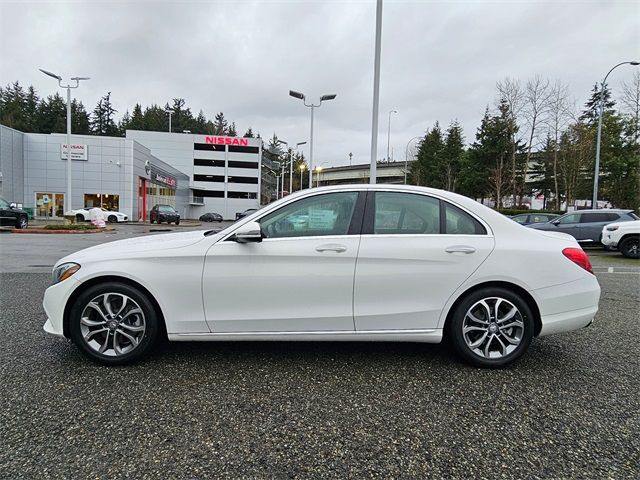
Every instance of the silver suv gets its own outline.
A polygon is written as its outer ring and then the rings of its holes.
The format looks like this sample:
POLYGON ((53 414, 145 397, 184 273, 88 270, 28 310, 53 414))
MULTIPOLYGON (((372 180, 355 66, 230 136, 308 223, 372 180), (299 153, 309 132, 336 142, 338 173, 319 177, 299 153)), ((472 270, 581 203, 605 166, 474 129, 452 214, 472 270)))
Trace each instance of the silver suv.
POLYGON ((576 238, 577 242, 594 243, 601 241, 602 230, 604 226, 610 223, 617 222, 631 221, 640 219, 632 210, 608 209, 599 209, 595 210, 582 210, 571 212, 545 223, 540 223, 527 226, 534 229, 549 231, 555 231, 569 234, 576 238))

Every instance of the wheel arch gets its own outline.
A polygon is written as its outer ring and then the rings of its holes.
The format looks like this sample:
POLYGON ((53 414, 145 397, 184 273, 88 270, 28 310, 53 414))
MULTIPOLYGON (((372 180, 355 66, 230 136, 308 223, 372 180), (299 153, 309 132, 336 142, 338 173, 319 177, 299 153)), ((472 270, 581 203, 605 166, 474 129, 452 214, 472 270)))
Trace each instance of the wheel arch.
POLYGON ((443 328, 446 337, 453 313, 457 307, 464 299, 468 295, 478 290, 493 287, 504 288, 512 291, 522 297, 533 313, 534 317, 534 336, 538 336, 542 328, 541 315, 539 308, 534 298, 527 290, 520 286, 510 282, 504 281, 488 281, 471 286, 460 294, 451 305, 448 310, 443 328))
POLYGON ((619 245, 626 240, 630 238, 638 238, 640 237, 640 233, 630 232, 629 233, 625 233, 620 239, 618 243, 618 245, 619 245))
POLYGON ((146 287, 132 279, 126 277, 115 275, 109 275, 105 276, 100 276, 92 278, 80 284, 72 293, 67 301, 64 309, 63 322, 63 333, 66 338, 71 338, 70 329, 70 311, 77 299, 85 289, 101 283, 110 282, 117 282, 125 284, 135 288, 139 290, 148 297, 154 308, 160 322, 162 335, 166 338, 167 336, 165 318, 161 308, 156 299, 146 287))

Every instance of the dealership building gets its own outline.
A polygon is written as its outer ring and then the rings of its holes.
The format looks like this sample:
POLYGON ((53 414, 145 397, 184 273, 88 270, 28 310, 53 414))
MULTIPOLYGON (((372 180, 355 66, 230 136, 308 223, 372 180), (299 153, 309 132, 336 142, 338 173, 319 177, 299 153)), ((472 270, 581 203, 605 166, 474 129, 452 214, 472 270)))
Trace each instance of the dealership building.
MULTIPOLYGON (((259 208, 262 146, 262 139, 140 131, 127 131, 125 137, 71 135, 73 209, 100 206, 125 213, 133 221, 148 221, 150 209, 156 204, 170 204, 185 218, 197 218, 205 212, 217 212, 227 219, 235 219, 235 213, 251 208, 259 208)), ((66 186, 66 135, 25 133, 0 125, 0 194, 5 200, 21 204, 37 218, 58 218, 63 215, 66 186)))

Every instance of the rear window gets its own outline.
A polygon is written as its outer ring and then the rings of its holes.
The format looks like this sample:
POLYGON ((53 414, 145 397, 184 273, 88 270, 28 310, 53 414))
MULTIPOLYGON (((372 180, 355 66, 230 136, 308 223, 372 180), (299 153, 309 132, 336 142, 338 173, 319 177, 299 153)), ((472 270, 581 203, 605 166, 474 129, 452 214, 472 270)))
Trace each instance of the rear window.
POLYGON ((626 215, 634 220, 640 220, 640 217, 634 213, 632 212, 630 212, 626 214, 626 215))

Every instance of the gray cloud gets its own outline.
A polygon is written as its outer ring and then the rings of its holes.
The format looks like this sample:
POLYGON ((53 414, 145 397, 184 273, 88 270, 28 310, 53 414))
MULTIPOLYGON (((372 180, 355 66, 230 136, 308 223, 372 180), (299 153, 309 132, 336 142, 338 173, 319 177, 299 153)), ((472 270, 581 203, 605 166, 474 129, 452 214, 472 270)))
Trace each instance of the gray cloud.
MULTIPOLYGON (((311 100, 325 93, 338 93, 338 98, 316 110, 315 160, 333 165, 348 163, 348 152, 354 152, 354 162, 368 162, 370 140, 375 2, 266 1, 246 2, 6 2, 0 2, 0 38, 4 47, 0 65, 0 79, 3 84, 16 80, 35 86, 42 95, 53 94, 56 85, 37 71, 40 66, 66 75, 92 76, 76 93, 89 109, 108 90, 120 114, 135 104, 164 103, 174 97, 184 97, 195 112, 201 107, 209 117, 221 110, 243 130, 250 126, 268 138, 275 130, 280 137, 292 143, 309 139, 309 111, 298 101, 287 96, 289 88, 305 92, 311 100)), ((456 117, 463 125, 470 143, 486 106, 495 103, 495 82, 507 76, 525 79, 536 74, 566 82, 580 105, 585 101, 593 84, 616 62, 640 57, 640 5, 637 1, 525 2, 430 2, 384 2, 380 119, 379 158, 386 153, 387 112, 394 107, 400 112, 392 119, 392 145, 396 158, 404 158, 406 142, 438 121, 445 126, 456 117)), ((631 68, 618 70, 611 82, 614 89, 633 74, 631 68)))

